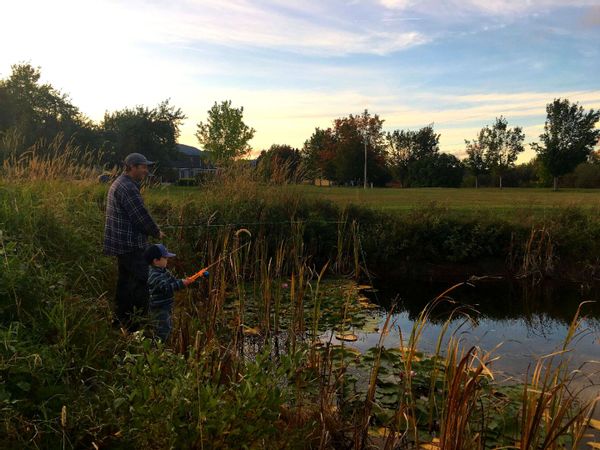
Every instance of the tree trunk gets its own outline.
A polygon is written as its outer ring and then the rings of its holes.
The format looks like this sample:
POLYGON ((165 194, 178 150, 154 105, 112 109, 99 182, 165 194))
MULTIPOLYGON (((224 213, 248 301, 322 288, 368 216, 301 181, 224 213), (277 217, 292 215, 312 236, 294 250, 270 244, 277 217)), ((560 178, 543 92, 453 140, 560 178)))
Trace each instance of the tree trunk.
POLYGON ((477 190, 478 188, 478 177, 476 174, 475 181, 475 186, 477 190))
POLYGON ((499 176, 499 185, 500 189, 503 189, 502 182, 502 176, 499 176))
POLYGON ((558 177, 554 177, 553 190, 556 191, 558 190, 558 177))

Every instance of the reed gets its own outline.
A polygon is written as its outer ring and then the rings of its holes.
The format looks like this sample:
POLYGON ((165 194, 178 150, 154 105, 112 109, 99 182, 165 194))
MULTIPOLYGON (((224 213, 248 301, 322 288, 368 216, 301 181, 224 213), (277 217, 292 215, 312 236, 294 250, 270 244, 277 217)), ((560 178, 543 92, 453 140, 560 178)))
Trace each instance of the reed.
POLYGON ((96 179, 103 171, 102 156, 101 152, 94 152, 83 149, 74 144, 72 140, 67 140, 60 134, 50 141, 41 140, 37 142, 28 150, 20 154, 9 153, 2 163, 2 176, 5 180, 20 181, 59 180, 87 181, 96 179))
MULTIPOLYGON (((164 346, 142 335, 124 337, 110 327, 109 299, 115 276, 113 262, 99 254, 105 187, 82 182, 76 169, 61 172, 58 162, 51 180, 22 181, 27 169, 41 177, 41 162, 30 159, 21 173, 16 169, 0 189, 0 282, 2 318, 0 333, 0 376, 2 380, 2 447, 201 447, 245 445, 250 448, 289 448, 307 442, 312 448, 418 447, 425 444, 447 449, 481 449, 503 444, 525 449, 577 446, 594 403, 580 400, 574 387, 580 372, 571 370, 563 357, 581 334, 582 320, 578 311, 562 350, 539 361, 524 384, 517 403, 518 427, 492 443, 488 426, 497 404, 491 389, 494 354, 477 348, 464 349, 449 321, 443 326, 433 355, 421 355, 418 346, 430 318, 460 284, 450 287, 425 308, 408 334, 399 330, 400 346, 391 354, 385 345, 386 337, 394 328, 392 314, 388 315, 368 365, 364 356, 332 345, 333 329, 345 330, 352 325, 352 294, 345 293, 338 303, 324 294, 327 277, 341 273, 351 276, 367 273, 363 227, 346 212, 332 225, 332 241, 338 245, 324 262, 316 259, 313 246, 305 238, 310 226, 301 213, 304 206, 288 192, 279 192, 242 177, 216 188, 211 202, 222 202, 221 208, 202 218, 202 226, 184 227, 204 210, 191 201, 151 203, 158 217, 172 217, 170 240, 184 260, 171 268, 180 275, 214 263, 209 277, 177 297, 174 338, 164 346), (262 208, 255 217, 266 219, 240 233, 241 224, 229 222, 215 226, 219 215, 229 218, 245 199, 262 208), (389 414, 382 414, 383 376, 394 381, 397 400, 389 414), (341 319, 326 335, 327 309, 341 319), (378 441, 370 433, 375 425, 387 429, 378 441), (281 221, 268 225, 272 214, 281 221)), ((458 308, 454 314, 470 320, 470 311, 458 308)))

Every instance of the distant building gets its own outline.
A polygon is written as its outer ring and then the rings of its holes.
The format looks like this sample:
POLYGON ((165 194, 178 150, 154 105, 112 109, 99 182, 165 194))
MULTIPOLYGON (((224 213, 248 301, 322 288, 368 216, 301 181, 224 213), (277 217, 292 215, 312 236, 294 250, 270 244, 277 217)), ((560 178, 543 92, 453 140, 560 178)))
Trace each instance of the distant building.
POLYGON ((210 161, 209 152, 201 150, 195 147, 183 144, 177 144, 177 159, 173 161, 172 166, 177 173, 178 179, 185 178, 194 178, 199 174, 216 172, 216 168, 210 161))

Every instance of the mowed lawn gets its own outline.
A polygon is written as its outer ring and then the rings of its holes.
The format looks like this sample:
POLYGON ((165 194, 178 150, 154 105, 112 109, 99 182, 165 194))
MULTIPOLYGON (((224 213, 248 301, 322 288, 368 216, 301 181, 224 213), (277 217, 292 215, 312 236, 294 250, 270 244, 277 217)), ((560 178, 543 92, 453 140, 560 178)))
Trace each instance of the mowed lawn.
POLYGON ((437 207, 460 213, 528 213, 535 215, 541 215, 562 207, 581 207, 591 212, 600 212, 600 189, 563 189, 555 192, 550 189, 516 188, 505 188, 501 190, 497 188, 413 188, 409 189, 391 188, 378 188, 370 189, 339 187, 294 186, 303 195, 324 198, 344 205, 352 203, 386 211, 404 211, 414 209, 433 208, 437 207))
MULTIPOLYGON (((540 218, 561 208, 575 207, 583 209, 593 216, 600 217, 600 189, 561 189, 555 192, 550 189, 518 188, 505 188, 501 190, 497 188, 413 188, 409 189, 391 188, 378 188, 368 189, 345 187, 321 187, 305 185, 287 185, 274 188, 279 190, 284 189, 292 191, 296 195, 305 196, 309 198, 321 198, 330 200, 342 206, 354 204, 388 212, 403 212, 411 210, 425 210, 432 209, 443 210, 452 215, 465 217, 478 216, 495 216, 514 221, 525 220, 532 217, 540 218)), ((157 200, 167 198, 173 201, 186 201, 197 196, 203 197, 210 194, 210 187, 186 187, 168 186, 151 192, 150 196, 157 200)), ((265 194, 273 189, 272 187, 265 189, 265 194)))

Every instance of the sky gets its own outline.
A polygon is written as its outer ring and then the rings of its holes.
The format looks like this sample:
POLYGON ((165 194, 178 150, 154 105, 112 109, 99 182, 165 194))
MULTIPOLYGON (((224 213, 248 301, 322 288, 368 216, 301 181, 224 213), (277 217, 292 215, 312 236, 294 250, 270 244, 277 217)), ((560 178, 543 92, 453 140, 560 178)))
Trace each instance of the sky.
MULTIPOLYGON (((367 110, 385 120, 384 130, 417 129, 432 123, 440 136, 440 150, 464 157, 465 139, 474 139, 479 129, 504 114, 510 126, 522 126, 528 142, 536 141, 543 130, 546 104, 557 98, 566 98, 587 108, 600 109, 600 0, 276 0, 258 1, 236 0, 131 0, 127 1, 11 0, 3 1, 0 37, 0 79, 9 76, 12 63, 28 62, 41 68, 42 78, 67 95, 91 120, 100 121, 105 112, 140 105, 152 107, 167 99, 186 114, 179 142, 197 147, 196 124, 207 119, 207 110, 216 102, 231 100, 234 107, 244 107, 244 121, 257 131, 250 144, 255 155, 273 144, 287 144, 300 148, 317 127, 328 128, 335 119, 367 110)), ((528 148, 518 161, 530 160, 534 153, 528 148)))

